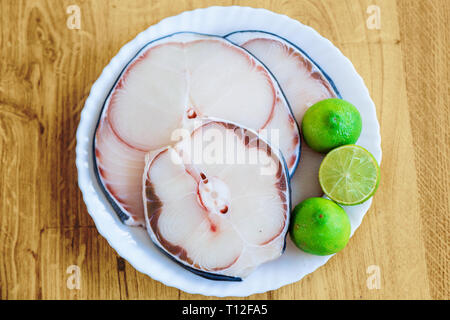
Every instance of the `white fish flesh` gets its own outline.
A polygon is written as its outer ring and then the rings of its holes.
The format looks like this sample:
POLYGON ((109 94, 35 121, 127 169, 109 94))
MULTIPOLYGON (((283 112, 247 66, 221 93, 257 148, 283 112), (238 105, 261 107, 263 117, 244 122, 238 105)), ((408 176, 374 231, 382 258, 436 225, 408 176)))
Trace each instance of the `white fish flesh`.
MULTIPOLYGON (((274 75, 286 97, 294 114, 296 121, 300 124, 307 109, 317 102, 329 98, 339 97, 339 95, 331 80, 326 75, 301 49, 284 39, 269 33, 257 31, 238 31, 225 37, 234 43, 243 47, 262 62, 274 75)), ((323 155, 313 151, 302 139, 301 148, 301 157, 299 165, 295 173, 291 178, 292 200, 295 205, 306 198, 323 195, 318 179, 318 172, 323 155)))
POLYGON ((288 171, 282 157, 254 132, 232 123, 219 121, 208 121, 195 128, 191 135, 178 143, 148 157, 143 180, 143 194, 146 216, 147 230, 155 244, 176 261, 197 274, 214 280, 239 280, 247 275, 260 264, 278 258, 284 249, 290 209, 290 198, 288 180, 288 171), (217 137, 215 145, 209 144, 212 136, 217 137), (229 162, 231 153, 234 160, 229 162))
POLYGON ((210 117, 232 121, 257 132, 268 139, 274 148, 279 148, 286 160, 289 172, 292 175, 298 163, 300 151, 300 134, 296 123, 288 105, 275 80, 263 65, 246 51, 223 38, 189 33, 178 33, 152 42, 144 47, 123 71, 105 102, 95 137, 95 162, 98 169, 98 177, 109 199, 123 221, 130 225, 145 225, 140 191, 145 163, 145 154, 150 151, 174 145, 178 138, 179 129, 184 129, 191 133, 196 120, 210 117))

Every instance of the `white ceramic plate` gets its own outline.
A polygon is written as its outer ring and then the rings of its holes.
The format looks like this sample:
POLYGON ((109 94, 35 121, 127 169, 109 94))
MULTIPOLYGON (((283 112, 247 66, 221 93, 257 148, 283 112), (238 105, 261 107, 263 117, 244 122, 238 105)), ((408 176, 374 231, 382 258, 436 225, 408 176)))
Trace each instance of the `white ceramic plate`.
MULTIPOLYGON (((100 234, 105 237, 111 246, 137 270, 169 286, 175 287, 189 293, 213 296, 244 296, 276 289, 299 280, 327 262, 331 256, 314 256, 298 250, 288 237, 286 250, 282 257, 259 267, 248 277, 241 282, 223 282, 208 280, 195 275, 179 266, 159 251, 153 244, 144 229, 129 227, 122 224, 100 189, 93 170, 93 135, 101 108, 110 90, 123 68, 146 43, 166 35, 181 31, 189 31, 209 34, 224 35, 240 30, 260 30, 276 34, 290 41, 305 51, 324 71, 332 80, 343 98, 357 106, 363 118, 363 131, 357 143, 369 150, 380 163, 381 159, 381 141, 375 107, 361 77, 357 73, 349 60, 329 41, 321 36, 313 29, 283 15, 276 14, 267 10, 244 7, 212 7, 204 9, 199 9, 168 18, 142 32, 133 40, 124 46, 105 68, 98 80, 94 83, 81 115, 80 123, 77 131, 76 164, 78 169, 79 185, 89 213, 92 217, 100 234)), ((365 203, 357 206, 345 208, 350 218, 353 233, 360 224, 371 203, 370 199, 365 203)))

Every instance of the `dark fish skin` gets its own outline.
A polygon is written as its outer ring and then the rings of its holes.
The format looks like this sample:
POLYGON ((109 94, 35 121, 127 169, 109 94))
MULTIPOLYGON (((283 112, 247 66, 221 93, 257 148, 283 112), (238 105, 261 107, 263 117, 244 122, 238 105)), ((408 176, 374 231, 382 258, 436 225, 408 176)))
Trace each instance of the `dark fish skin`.
POLYGON ((94 131, 94 137, 92 146, 93 154, 93 159, 94 171, 97 182, 110 205, 114 208, 113 209, 121 221, 122 223, 126 224, 127 220, 131 218, 130 217, 127 213, 123 212, 117 204, 115 200, 111 197, 109 193, 106 189, 102 181, 99 173, 95 151, 96 150, 95 145, 95 135, 97 131, 100 122, 100 118, 99 116, 99 120, 94 131))
POLYGON ((154 243, 159 250, 172 260, 185 269, 197 275, 207 279, 209 280, 220 281, 225 281, 238 282, 242 281, 242 278, 216 274, 199 270, 197 269, 192 268, 182 263, 176 259, 159 246, 158 244, 154 242, 154 243))

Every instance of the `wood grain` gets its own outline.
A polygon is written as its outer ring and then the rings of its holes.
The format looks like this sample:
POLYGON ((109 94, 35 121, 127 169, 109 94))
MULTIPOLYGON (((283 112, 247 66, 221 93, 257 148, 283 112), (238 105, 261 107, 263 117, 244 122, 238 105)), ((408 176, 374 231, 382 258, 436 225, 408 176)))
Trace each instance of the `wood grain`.
POLYGON ((206 297, 187 294, 153 280, 135 270, 117 254, 99 234, 87 212, 77 185, 75 162, 75 134, 81 110, 91 87, 104 67, 123 45, 149 26, 165 18, 191 9, 213 5, 237 5, 261 7, 289 16, 311 26, 331 41, 352 61, 364 80, 376 105, 381 128, 383 153, 381 185, 368 214, 347 247, 322 267, 299 282, 274 291, 249 297, 263 299, 449 299, 449 171, 450 123, 448 26, 450 2, 446 0, 424 1, 392 0, 200 1, 102 1, 0 0, 0 230, 0 299, 197 299, 206 297), (81 30, 72 30, 66 27, 66 8, 74 3, 81 8, 81 30), (379 5, 381 14, 381 30, 371 30, 366 27, 368 5, 379 5), (367 286, 367 268, 372 265, 380 266, 382 288, 370 290, 367 286), (81 267, 81 288, 72 290, 67 287, 67 268, 72 265, 81 267))

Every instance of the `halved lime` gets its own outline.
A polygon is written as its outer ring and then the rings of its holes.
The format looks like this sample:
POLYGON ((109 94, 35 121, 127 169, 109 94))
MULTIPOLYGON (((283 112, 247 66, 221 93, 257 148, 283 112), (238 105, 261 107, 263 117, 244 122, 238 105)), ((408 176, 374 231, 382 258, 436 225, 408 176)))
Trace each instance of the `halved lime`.
POLYGON ((319 171, 319 182, 325 194, 334 201, 342 205, 356 205, 364 202, 374 195, 379 184, 380 178, 380 170, 377 162, 371 153, 362 147, 355 145, 345 145, 335 149, 328 153, 322 162, 319 171))

